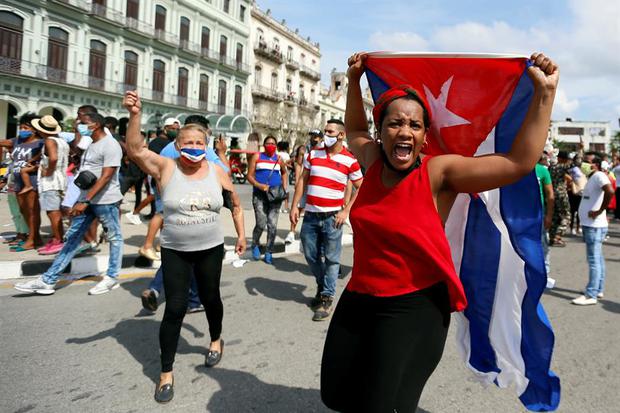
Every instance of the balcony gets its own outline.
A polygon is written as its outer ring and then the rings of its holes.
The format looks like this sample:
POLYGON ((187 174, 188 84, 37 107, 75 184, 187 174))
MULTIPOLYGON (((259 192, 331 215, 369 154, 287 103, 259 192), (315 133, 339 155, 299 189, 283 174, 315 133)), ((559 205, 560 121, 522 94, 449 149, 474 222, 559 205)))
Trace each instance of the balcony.
POLYGON ((126 17, 126 28, 129 30, 152 37, 154 34, 154 30, 153 26, 145 22, 135 19, 131 17, 126 17))
POLYGON ((174 46, 179 45, 180 41, 179 37, 172 33, 162 30, 156 29, 154 33, 154 37, 159 40, 174 46))
POLYGON ((269 88, 257 85, 252 85, 252 95, 257 97, 276 102, 280 102, 284 100, 284 95, 276 90, 277 89, 269 88))
POLYGON ((293 106, 298 104, 299 103, 298 99, 294 96, 294 92, 287 92, 289 93, 284 96, 284 102, 289 105, 293 106))
POLYGON ((301 75, 313 80, 318 81, 322 78, 321 77, 320 73, 302 64, 300 67, 300 73, 301 75))
POLYGON ((281 51, 276 47, 269 47, 266 42, 260 40, 254 45, 254 50, 256 54, 265 58, 273 61, 279 64, 283 63, 283 57, 281 51))
POLYGON ((91 9, 91 1, 83 0, 52 0, 56 3, 58 3, 74 7, 80 9, 84 11, 90 11, 91 9))
POLYGON ((98 4, 93 3, 91 7, 90 14, 97 17, 107 20, 122 26, 126 26, 126 20, 125 15, 121 12, 117 10, 98 4))
POLYGON ((191 42, 187 40, 181 40, 179 44, 179 47, 183 50, 189 51, 189 52, 197 54, 201 54, 201 48, 198 44, 191 42))
POLYGON ((299 70, 300 66, 299 63, 293 60, 292 57, 287 57, 286 61, 285 63, 287 68, 294 71, 299 70))
POLYGON ((320 109, 319 105, 311 102, 305 98, 301 98, 299 101, 299 105, 300 109, 311 112, 315 112, 319 110, 320 109))
POLYGON ((224 55, 219 55, 218 53, 217 59, 221 64, 229 68, 249 74, 251 73, 249 65, 247 64, 228 57, 224 55))

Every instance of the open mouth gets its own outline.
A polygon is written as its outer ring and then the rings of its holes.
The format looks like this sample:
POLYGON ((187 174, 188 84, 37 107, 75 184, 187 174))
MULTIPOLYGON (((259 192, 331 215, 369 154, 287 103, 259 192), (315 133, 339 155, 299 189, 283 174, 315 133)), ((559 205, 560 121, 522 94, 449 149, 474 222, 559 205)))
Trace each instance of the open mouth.
POLYGON ((409 143, 396 143, 393 148, 393 157, 397 159, 398 161, 402 162, 406 162, 410 160, 412 155, 413 149, 413 145, 409 143))

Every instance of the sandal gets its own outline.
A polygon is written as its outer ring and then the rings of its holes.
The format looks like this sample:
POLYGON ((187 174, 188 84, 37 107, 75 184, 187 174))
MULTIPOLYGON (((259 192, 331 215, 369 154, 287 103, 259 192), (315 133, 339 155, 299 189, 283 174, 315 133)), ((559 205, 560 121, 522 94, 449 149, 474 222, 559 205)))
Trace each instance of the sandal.
POLYGON ((550 245, 556 247, 566 247, 566 243, 562 240, 560 239, 556 239, 558 240, 554 240, 550 245))

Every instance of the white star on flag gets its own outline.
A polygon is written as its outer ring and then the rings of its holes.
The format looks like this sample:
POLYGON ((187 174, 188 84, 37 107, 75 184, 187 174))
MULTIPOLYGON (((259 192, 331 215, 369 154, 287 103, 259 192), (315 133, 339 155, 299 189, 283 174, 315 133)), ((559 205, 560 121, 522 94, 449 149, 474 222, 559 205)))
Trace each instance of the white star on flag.
POLYGON ((471 122, 450 111, 446 106, 449 92, 453 78, 452 75, 441 87, 439 97, 435 97, 427 86, 423 85, 425 94, 432 113, 432 117, 431 128, 440 146, 444 152, 448 152, 441 136, 440 129, 442 128, 470 124, 471 122))

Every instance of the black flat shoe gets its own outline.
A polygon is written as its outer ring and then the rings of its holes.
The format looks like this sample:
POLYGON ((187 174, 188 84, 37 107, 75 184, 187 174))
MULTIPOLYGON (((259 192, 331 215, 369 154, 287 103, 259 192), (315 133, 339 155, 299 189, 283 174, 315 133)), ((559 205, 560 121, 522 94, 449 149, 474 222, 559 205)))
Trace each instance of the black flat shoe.
POLYGON ((209 350, 206 356, 205 365, 205 366, 210 368, 215 366, 221 361, 223 353, 224 347, 224 341, 222 338, 221 343, 221 349, 218 353, 218 351, 213 351, 209 350))
POLYGON ((154 396, 155 401, 159 403, 166 403, 170 402, 173 398, 174 394, 173 383, 174 385, 174 378, 172 383, 165 384, 162 386, 156 389, 154 396))

